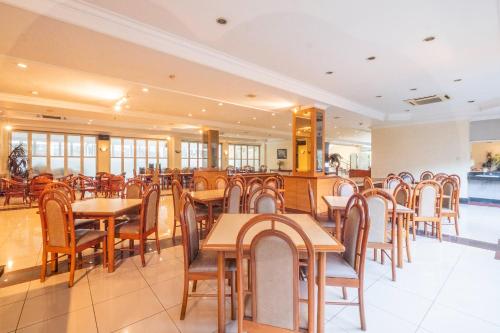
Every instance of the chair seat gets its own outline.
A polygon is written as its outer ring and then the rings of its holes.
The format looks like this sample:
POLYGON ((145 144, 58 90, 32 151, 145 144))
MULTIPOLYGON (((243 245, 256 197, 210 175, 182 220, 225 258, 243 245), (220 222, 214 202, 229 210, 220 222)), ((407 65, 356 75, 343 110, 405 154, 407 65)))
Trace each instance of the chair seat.
POLYGON ((457 213, 453 210, 445 208, 443 208, 442 207, 441 212, 444 215, 455 214, 457 213))
POLYGON ((75 235, 76 245, 77 247, 84 244, 91 242, 104 237, 107 235, 107 232, 105 231, 86 229, 77 229, 79 230, 75 230, 75 235))
MULTIPOLYGON (((217 253, 213 251, 202 251, 200 250, 197 256, 194 260, 190 265, 188 269, 189 273, 216 273, 218 269, 217 268, 217 253)), ((234 260, 226 260, 226 271, 236 271, 236 266, 234 260)))
POLYGON ((331 278, 348 278, 357 279, 358 277, 357 273, 341 255, 337 253, 327 253, 326 260, 326 277, 331 278))
POLYGON ((75 229, 82 228, 89 225, 95 224, 99 222, 99 219, 75 219, 74 222, 75 229))
POLYGON ((140 224, 139 220, 129 220, 128 222, 122 223, 115 226, 115 233, 118 234, 139 234, 140 232, 140 224))

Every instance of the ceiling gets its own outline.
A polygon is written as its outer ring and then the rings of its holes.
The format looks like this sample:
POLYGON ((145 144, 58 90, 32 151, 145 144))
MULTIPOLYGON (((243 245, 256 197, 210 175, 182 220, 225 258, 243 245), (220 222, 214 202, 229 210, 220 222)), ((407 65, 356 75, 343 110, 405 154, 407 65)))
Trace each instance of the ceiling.
POLYGON ((48 112, 64 115, 68 122, 100 128, 148 129, 152 133, 196 133, 201 128, 218 128, 228 137, 258 140, 290 137, 291 108, 298 106, 317 106, 327 110, 327 138, 341 143, 370 144, 370 127, 455 119, 500 118, 500 20, 498 0, 474 2, 465 0, 422 1, 411 3, 399 1, 320 1, 310 2, 285 0, 236 2, 232 1, 152 0, 139 2, 132 0, 37 0, 0 0, 0 39, 0 104, 4 117, 28 120, 48 112), (403 100, 432 94, 450 95, 450 101, 423 106, 410 106, 403 100), (121 96, 127 96, 126 106, 118 113, 112 109, 121 96), (217 17, 227 18, 227 25, 216 24, 217 17), (20 62, 29 65, 25 70, 16 65, 20 62), (436 37, 432 42, 422 41, 429 36, 436 37), (368 62, 370 55, 377 58, 368 62))

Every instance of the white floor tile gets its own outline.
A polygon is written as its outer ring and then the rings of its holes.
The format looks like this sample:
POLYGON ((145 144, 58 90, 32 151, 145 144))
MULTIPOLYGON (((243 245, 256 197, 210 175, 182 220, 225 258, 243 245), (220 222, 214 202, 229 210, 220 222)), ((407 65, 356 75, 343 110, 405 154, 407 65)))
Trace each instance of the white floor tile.
POLYGON ((88 333, 97 332, 96 324, 93 309, 92 307, 88 307, 45 321, 26 327, 17 331, 20 333, 51 333, 55 332, 76 333, 88 333))
POLYGON ((179 333, 179 331, 168 314, 164 311, 135 323, 117 331, 117 333, 145 333, 143 332, 152 333, 179 333))
POLYGON ((112 275, 107 275, 105 274, 97 276, 90 280, 90 288, 92 295, 92 299, 94 304, 110 299, 147 287, 148 285, 138 270, 125 270, 112 275))
POLYGON ((6 305, 0 306, 0 333, 15 331, 22 310, 24 301, 19 302, 11 303, 6 305))
POLYGON ((9 304, 20 301, 24 301, 30 284, 30 282, 26 282, 24 283, 16 284, 8 287, 0 288, 0 306, 9 304))

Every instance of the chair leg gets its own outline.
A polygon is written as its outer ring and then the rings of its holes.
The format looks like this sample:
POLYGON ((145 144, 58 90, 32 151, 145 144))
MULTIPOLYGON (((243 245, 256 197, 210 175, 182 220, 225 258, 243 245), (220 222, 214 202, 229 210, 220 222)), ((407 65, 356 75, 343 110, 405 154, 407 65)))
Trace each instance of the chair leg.
POLYGON ((133 239, 129 239, 129 248, 130 250, 134 250, 134 241, 133 239))
POLYGON ((51 252, 51 272, 57 272, 58 270, 58 253, 51 252))
POLYGON ((187 277, 185 277, 184 280, 183 300, 182 303, 180 316, 180 320, 184 320, 186 311, 188 297, 189 289, 189 281, 187 277))
POLYGON ((146 240, 142 239, 140 241, 140 247, 139 245, 140 251, 140 255, 141 259, 142 267, 145 267, 146 263, 145 262, 145 255, 144 257, 145 251, 145 241, 146 240))
POLYGON ((392 281, 396 281, 396 251, 394 245, 391 249, 391 257, 392 275, 392 281))
POLYGON ((107 237, 105 236, 103 241, 102 242, 102 251, 103 268, 106 268, 107 266, 107 237))
POLYGON ((193 280, 192 287, 192 292, 196 292, 197 286, 197 280, 193 280))
POLYGON ((361 329, 366 332, 365 308, 364 310, 364 292, 362 287, 361 285, 358 289, 359 310, 360 316, 361 329))
POLYGON ((410 245, 409 232, 409 224, 407 224, 406 227, 405 240, 406 246, 407 258, 408 262, 412 262, 411 253, 410 245))
POLYGON ((386 255, 385 250, 381 249, 380 254, 381 252, 381 265, 384 265, 385 263, 385 259, 384 255, 385 253, 386 255))
POLYGON ((342 287, 342 289, 343 299, 346 300, 348 299, 348 294, 347 289, 346 287, 342 287))
POLYGON ((459 236, 459 228, 458 221, 458 217, 456 214, 454 217, 455 228, 456 232, 456 236, 459 236))
POLYGON ((42 263, 41 268, 40 281, 43 282, 44 282, 46 277, 47 263, 47 252, 44 248, 42 254, 42 263))
POLYGON ((413 239, 415 242, 416 238, 416 229, 417 225, 415 221, 412 221, 412 229, 413 239))
POLYGON ((377 259, 377 249, 376 248, 372 249, 374 250, 374 260, 376 263, 377 259))
POLYGON ((159 255, 161 250, 160 247, 160 243, 159 236, 158 227, 156 227, 155 234, 156 240, 156 244, 157 252, 159 255))
POLYGON ((442 242, 442 236, 441 223, 440 221, 436 223, 437 235, 439 239, 440 242, 442 242))
POLYGON ((236 287, 235 288, 236 280, 236 273, 234 270, 231 274, 231 278, 230 282, 231 286, 231 320, 235 320, 236 318, 236 301, 235 297, 236 287))
POLYGON ((72 253, 71 257, 70 255, 70 272, 69 283, 69 287, 72 287, 74 283, 74 276, 75 272, 76 264, 77 259, 75 253, 72 253))
POLYGON ((177 222, 175 218, 174 219, 174 223, 172 235, 172 239, 174 244, 175 244, 175 238, 177 226, 177 222))

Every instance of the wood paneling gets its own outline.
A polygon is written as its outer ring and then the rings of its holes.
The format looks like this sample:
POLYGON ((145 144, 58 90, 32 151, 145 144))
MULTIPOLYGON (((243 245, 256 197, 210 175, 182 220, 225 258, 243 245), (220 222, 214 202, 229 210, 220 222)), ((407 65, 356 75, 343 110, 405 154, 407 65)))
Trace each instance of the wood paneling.
POLYGON ((321 176, 317 177, 297 176, 284 176, 285 184, 285 207, 288 209, 292 209, 306 212, 310 212, 310 205, 307 191, 308 185, 308 181, 311 181, 316 200, 318 213, 326 212, 328 209, 322 198, 323 195, 332 195, 333 187, 338 177, 334 176, 321 176))

